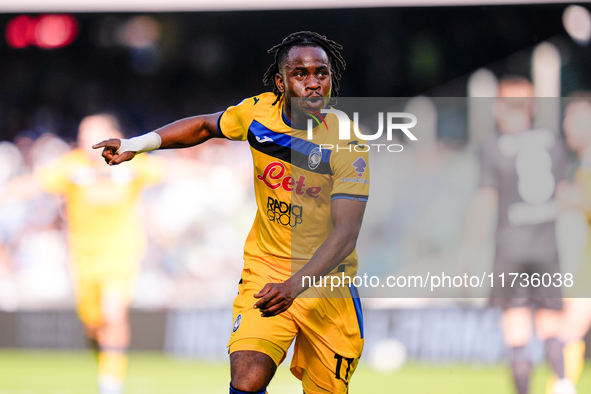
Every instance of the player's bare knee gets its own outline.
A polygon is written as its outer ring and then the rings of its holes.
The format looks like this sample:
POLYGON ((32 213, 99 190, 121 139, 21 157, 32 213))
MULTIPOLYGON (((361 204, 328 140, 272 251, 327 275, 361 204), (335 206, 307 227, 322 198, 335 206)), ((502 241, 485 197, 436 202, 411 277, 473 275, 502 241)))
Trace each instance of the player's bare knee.
POLYGON ((531 309, 524 307, 519 307, 517 308, 510 308, 504 311, 503 316, 503 333, 505 344, 511 347, 517 347, 526 345, 531 340, 532 334, 531 324, 533 319, 531 309))
POLYGON ((129 326, 129 317, 127 311, 112 310, 104 313, 103 318, 104 325, 111 326, 129 326))
POLYGON ((504 334, 504 341, 506 346, 513 347, 519 347, 527 345, 530 341, 532 337, 531 330, 522 329, 524 330, 515 331, 505 330, 503 334, 504 334))
POLYGON ((540 339, 545 340, 549 338, 558 336, 560 331, 561 325, 561 311, 542 309, 537 312, 535 324, 537 334, 540 339))
POLYGON ((128 305, 125 303, 108 299, 103 301, 102 307, 103 319, 106 325, 116 325, 127 324, 129 319, 128 314, 128 305))
POLYGON ((276 370, 276 366, 271 357, 263 353, 254 351, 236 351, 230 355, 231 369, 231 381, 234 388, 244 391, 259 391, 267 387, 273 376, 276 370))

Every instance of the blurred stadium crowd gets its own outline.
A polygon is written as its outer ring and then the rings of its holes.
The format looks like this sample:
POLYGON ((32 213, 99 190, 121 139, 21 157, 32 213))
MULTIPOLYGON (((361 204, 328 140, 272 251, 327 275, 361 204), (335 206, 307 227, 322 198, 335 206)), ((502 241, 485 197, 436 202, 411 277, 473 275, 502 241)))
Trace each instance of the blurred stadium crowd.
MULTIPOLYGON (((141 208, 149 243, 137 289, 135 303, 136 307, 153 308, 199 306, 211 307, 227 306, 234 296, 235 288, 242 266, 242 246, 254 212, 251 189, 251 166, 247 146, 221 141, 204 150, 193 149, 160 153, 169 175, 163 182, 147 191, 141 208)), ((73 296, 68 269, 68 251, 63 212, 63 202, 59 197, 38 193, 33 198, 6 202, 0 205, 0 309, 8 311, 18 309, 60 308, 72 306, 73 296)), ((40 166, 71 150, 71 146, 56 135, 46 133, 34 139, 25 134, 16 138, 14 142, 0 142, 1 187, 11 179, 25 177, 40 166)))
MULTIPOLYGON (((220 110, 262 90, 260 79, 268 62, 265 52, 284 33, 301 29, 301 16, 308 16, 310 26, 322 20, 322 14, 299 11, 291 17, 279 17, 276 12, 256 14, 234 13, 138 15, 78 15, 79 36, 69 47, 42 52, 37 48, 13 48, 3 42, 0 72, 3 76, 0 110, 0 193, 11 180, 32 174, 37 168, 73 149, 72 141, 82 116, 107 109, 119 115, 129 136, 147 132, 181 117, 220 110), (253 31, 252 36, 240 34, 240 21, 253 31)), ((561 53, 562 65, 558 97, 591 86, 587 69, 591 53, 584 38, 571 40, 565 33, 559 16, 566 7, 554 5, 535 9, 497 7, 482 24, 476 17, 488 9, 465 8, 463 13, 453 13, 448 9, 435 9, 427 19, 419 10, 334 10, 335 15, 354 23, 356 14, 374 18, 377 22, 358 35, 342 24, 322 33, 343 43, 349 67, 343 80, 343 90, 347 96, 467 96, 469 75, 486 64, 497 76, 507 73, 530 75, 533 46, 549 38, 561 53), (407 40, 414 28, 423 32, 407 40)), ((252 189, 252 167, 248 145, 221 140, 206 147, 153 153, 163 158, 168 176, 144 195, 142 210, 149 242, 133 306, 152 309, 175 308, 228 307, 234 297, 242 265, 242 247, 255 211, 252 189)), ((477 158, 467 112, 441 112, 415 148, 405 145, 405 155, 398 158, 401 171, 391 171, 398 189, 392 195, 388 229, 372 226, 372 212, 367 213, 363 233, 370 238, 385 234, 398 246, 398 255, 388 257, 391 264, 439 259, 454 260, 461 240, 466 205, 478 184, 477 158)), ((0 203, 0 311, 73 307, 73 292, 68 273, 68 252, 62 200, 40 193, 30 200, 0 203)), ((15 16, 1 14, 0 20, 5 27, 15 16)), ((383 264, 368 271, 393 268, 383 264)))

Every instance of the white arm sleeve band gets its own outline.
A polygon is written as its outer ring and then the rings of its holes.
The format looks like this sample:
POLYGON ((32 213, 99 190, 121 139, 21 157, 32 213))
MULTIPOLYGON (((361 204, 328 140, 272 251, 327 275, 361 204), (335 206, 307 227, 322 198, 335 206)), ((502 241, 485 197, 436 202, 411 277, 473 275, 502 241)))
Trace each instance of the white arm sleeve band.
POLYGON ((120 146, 116 153, 116 154, 120 154, 127 151, 135 152, 137 154, 144 152, 155 150, 159 148, 161 144, 161 138, 157 132, 151 132, 146 134, 136 137, 129 139, 120 139, 120 146))

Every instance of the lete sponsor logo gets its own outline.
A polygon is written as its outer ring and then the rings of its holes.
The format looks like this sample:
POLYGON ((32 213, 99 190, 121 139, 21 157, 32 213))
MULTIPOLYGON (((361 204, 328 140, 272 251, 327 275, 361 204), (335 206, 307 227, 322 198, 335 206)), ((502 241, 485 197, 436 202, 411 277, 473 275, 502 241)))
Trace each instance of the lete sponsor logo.
POLYGON ((321 191, 321 187, 315 186, 309 186, 305 184, 306 177, 302 175, 295 181, 292 176, 286 175, 286 166, 279 162, 270 162, 265 168, 262 175, 257 175, 257 179, 263 182, 269 188, 274 190, 281 188, 289 192, 295 191, 296 195, 304 195, 314 198, 318 198, 321 191))

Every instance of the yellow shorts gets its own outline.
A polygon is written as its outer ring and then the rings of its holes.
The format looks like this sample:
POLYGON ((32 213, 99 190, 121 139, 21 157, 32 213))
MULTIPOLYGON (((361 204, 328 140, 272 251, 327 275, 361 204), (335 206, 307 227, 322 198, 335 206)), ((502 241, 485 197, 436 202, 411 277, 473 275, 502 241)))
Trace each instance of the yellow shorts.
POLYGON ((94 326, 100 326, 103 322, 103 303, 106 297, 110 297, 117 298, 125 302, 130 303, 134 294, 136 281, 138 272, 138 264, 132 265, 121 264, 119 267, 112 267, 108 270, 95 270, 73 269, 73 279, 76 298, 77 310, 80 319, 85 325, 94 326))
POLYGON ((271 317, 261 317, 261 312, 252 306, 258 301, 254 297, 267 283, 272 282, 270 278, 252 277, 248 280, 244 280, 239 286, 239 293, 235 299, 233 309, 234 323, 230 340, 228 345, 230 353, 247 350, 261 352, 271 357, 278 366, 282 362, 291 343, 295 339, 294 354, 291 364, 291 372, 302 381, 305 394, 347 393, 350 379, 356 368, 363 346, 363 320, 361 306, 355 287, 351 292, 354 297, 346 298, 297 298, 287 311, 279 315, 271 317))

